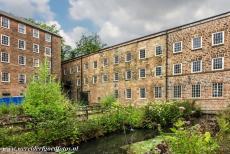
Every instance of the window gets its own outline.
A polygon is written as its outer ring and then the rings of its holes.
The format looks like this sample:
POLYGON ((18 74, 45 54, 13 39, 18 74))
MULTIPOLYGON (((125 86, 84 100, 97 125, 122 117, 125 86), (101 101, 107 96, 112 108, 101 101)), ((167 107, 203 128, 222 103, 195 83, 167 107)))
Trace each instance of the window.
POLYGON ((161 76, 162 74, 162 66, 157 66, 155 69, 155 76, 161 76))
POLYGON ((10 82, 10 73, 6 72, 1 72, 1 81, 4 82, 10 82))
POLYGON ((9 63, 10 61, 10 57, 8 53, 6 52, 1 52, 1 62, 5 63, 9 63))
POLYGON ((1 18, 1 27, 8 28, 9 30, 10 26, 10 20, 8 18, 2 17, 1 18))
POLYGON ((223 83, 213 83, 212 88, 212 96, 215 97, 222 97, 223 95, 223 83))
POLYGON ((139 52, 139 59, 145 59, 146 58, 146 54, 145 49, 141 49, 139 52))
POLYGON ((178 85, 176 86, 174 86, 173 90, 173 94, 174 98, 181 98, 182 94, 182 86, 178 85))
POLYGON ((182 74, 182 64, 174 64, 173 67, 173 74, 175 75, 182 74))
POLYGON ((162 55, 162 47, 160 46, 156 46, 155 49, 155 56, 159 56, 162 55))
POLYGON ((114 73, 114 81, 119 81, 119 73, 115 72, 117 73, 114 73))
POLYGON ((33 29, 33 37, 35 38, 39 38, 39 30, 35 29, 33 29))
POLYGON ((114 58, 114 64, 119 64, 119 56, 116 55, 114 58))
POLYGON ((18 32, 24 34, 26 34, 26 26, 24 24, 20 24, 19 22, 18 27, 18 32))
POLYGON ((132 57, 131 53, 127 53, 126 55, 125 62, 130 62, 132 59, 132 57))
POLYGON ((26 75, 24 74, 20 74, 19 73, 18 78, 19 83, 25 84, 26 82, 26 75))
POLYGON ((155 86, 154 91, 155 98, 161 98, 162 96, 162 87, 156 87, 155 86))
POLYGON ((25 65, 26 63, 26 57, 24 56, 18 56, 18 64, 21 65, 25 65))
POLYGON ((125 79, 128 80, 130 80, 132 78, 132 74, 131 70, 127 70, 126 73, 125 79))
POLYGON ((35 67, 39 67, 39 59, 34 59, 33 62, 33 66, 35 67))
POLYGON ((114 90, 114 97, 117 98, 119 97, 119 91, 118 90, 114 90))
POLYGON ((18 48, 24 50, 26 49, 26 42, 23 40, 18 40, 18 48))
POLYGON ((93 77, 93 84, 96 84, 97 82, 97 76, 95 74, 93 77))
POLYGON ((52 54, 51 49, 50 47, 49 47, 45 47, 45 55, 47 56, 51 56, 51 52, 52 54))
POLYGON ((106 58, 103 59, 103 64, 104 66, 108 66, 108 59, 106 58))
POLYGON ((77 72, 80 72, 80 66, 78 64, 76 67, 77 72))
POLYGON ((215 70, 220 70, 224 69, 224 57, 219 57, 217 58, 213 58, 212 61, 212 69, 215 70))
POLYGON ((144 69, 139 69, 139 78, 145 78, 146 76, 146 70, 144 69))
POLYGON ((4 45, 9 46, 10 44, 10 37, 6 35, 1 35, 1 44, 4 45))
POLYGON ((47 65, 48 69, 51 69, 51 65, 52 65, 51 61, 47 61, 47 63, 48 67, 47 65))
POLYGON ((193 50, 202 48, 202 37, 196 37, 192 39, 192 48, 193 50))
POLYGON ((93 64, 94 69, 98 68, 97 67, 97 61, 94 61, 93 64))
POLYGON ((192 73, 201 72, 202 72, 202 61, 200 60, 196 61, 193 61, 192 64, 192 73))
POLYGON ((5 97, 10 97, 12 95, 9 93, 2 93, 2 96, 5 97))
POLYGON ((84 85, 87 85, 88 83, 88 78, 84 78, 83 81, 84 81, 84 85))
POLYGON ((81 80, 79 79, 77 79, 77 86, 80 86, 81 84, 81 80))
POLYGON ((84 65, 84 69, 87 70, 88 68, 88 63, 85 63, 84 65))
POLYGON ((106 74, 105 73, 102 77, 102 81, 105 82, 109 81, 108 80, 108 75, 106 74))
POLYGON ((173 44, 173 53, 177 53, 182 52, 182 41, 178 42, 177 42, 173 44))
POLYGON ((221 32, 213 33, 212 36, 212 44, 213 46, 217 45, 224 44, 224 32, 223 31, 221 32))
POLYGON ((200 84, 195 84, 197 85, 192 85, 192 97, 195 98, 202 96, 201 95, 201 88, 200 84))
POLYGON ((47 42, 51 42, 51 35, 46 33, 45 34, 45 41, 47 42))
POLYGON ((69 70, 70 75, 71 74, 73 74, 73 71, 71 67, 69 70))
POLYGON ((66 70, 64 68, 63 73, 65 75, 67 75, 66 70))
POLYGON ((131 99, 132 97, 132 93, 131 89, 126 89, 126 99, 131 99))
POLYGON ((138 89, 140 90, 140 99, 145 99, 146 97, 146 88, 142 88, 138 89))
POLYGON ((33 52, 38 53, 39 53, 39 45, 37 44, 33 44, 33 52))

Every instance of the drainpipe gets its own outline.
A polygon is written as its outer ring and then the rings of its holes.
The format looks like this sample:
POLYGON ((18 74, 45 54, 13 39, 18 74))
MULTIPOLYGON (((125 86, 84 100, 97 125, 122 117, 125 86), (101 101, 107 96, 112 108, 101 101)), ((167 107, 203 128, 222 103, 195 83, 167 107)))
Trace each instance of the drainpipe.
POLYGON ((168 39, 168 31, 166 31, 166 55, 165 59, 166 57, 165 64, 165 98, 167 102, 168 100, 168 48, 169 50, 168 44, 169 46, 168 39))
POLYGON ((80 62, 81 70, 80 82, 81 80, 80 85, 81 83, 80 88, 80 101, 82 99, 81 94, 82 96, 83 88, 83 70, 82 59, 82 55, 81 58, 80 62))

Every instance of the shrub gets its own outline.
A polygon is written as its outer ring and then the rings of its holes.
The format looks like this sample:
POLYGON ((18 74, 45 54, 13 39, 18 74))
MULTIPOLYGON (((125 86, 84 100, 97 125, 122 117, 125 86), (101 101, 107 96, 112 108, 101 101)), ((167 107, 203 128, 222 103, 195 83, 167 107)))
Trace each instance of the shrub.
POLYGON ((169 153, 176 154, 207 154, 216 153, 219 147, 216 141, 212 138, 210 133, 209 132, 205 132, 203 135, 200 131, 199 133, 199 125, 196 125, 190 128, 185 128, 184 125, 185 124, 184 122, 179 120, 175 125, 175 127, 171 129, 174 134, 170 136, 165 136, 165 141, 166 143, 169 147, 169 153))
POLYGON ((110 108, 115 104, 117 100, 116 99, 113 95, 110 95, 103 97, 100 102, 101 106, 105 108, 110 108))

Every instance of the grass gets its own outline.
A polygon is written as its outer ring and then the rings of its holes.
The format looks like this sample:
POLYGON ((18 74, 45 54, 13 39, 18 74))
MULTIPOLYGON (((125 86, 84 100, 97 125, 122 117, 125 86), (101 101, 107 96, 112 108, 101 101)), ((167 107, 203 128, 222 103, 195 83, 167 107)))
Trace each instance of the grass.
POLYGON ((152 151, 150 150, 157 146, 163 139, 161 136, 158 136, 152 139, 150 139, 143 141, 134 143, 130 145, 126 145, 121 147, 123 150, 127 151, 128 154, 145 154, 147 152, 152 151))

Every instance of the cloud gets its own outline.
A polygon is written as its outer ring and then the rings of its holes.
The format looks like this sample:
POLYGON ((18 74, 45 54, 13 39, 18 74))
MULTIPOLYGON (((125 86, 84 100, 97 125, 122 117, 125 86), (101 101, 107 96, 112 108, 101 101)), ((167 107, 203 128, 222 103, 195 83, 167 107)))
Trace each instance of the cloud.
POLYGON ((54 14, 50 9, 49 4, 49 0, 0 0, 0 9, 5 10, 3 11, 9 12, 21 17, 29 17, 31 18, 35 16, 35 15, 47 21, 52 20, 53 20, 54 16, 54 14))
POLYGON ((91 21, 99 28, 98 32, 104 42, 110 45, 148 34, 190 22, 214 15, 227 11, 229 11, 230 1, 228 0, 185 0, 145 0, 146 1, 138 0, 108 0, 110 1, 102 0, 69 0, 70 7, 69 9, 69 13, 72 19, 78 21, 84 20, 86 19, 91 21))

